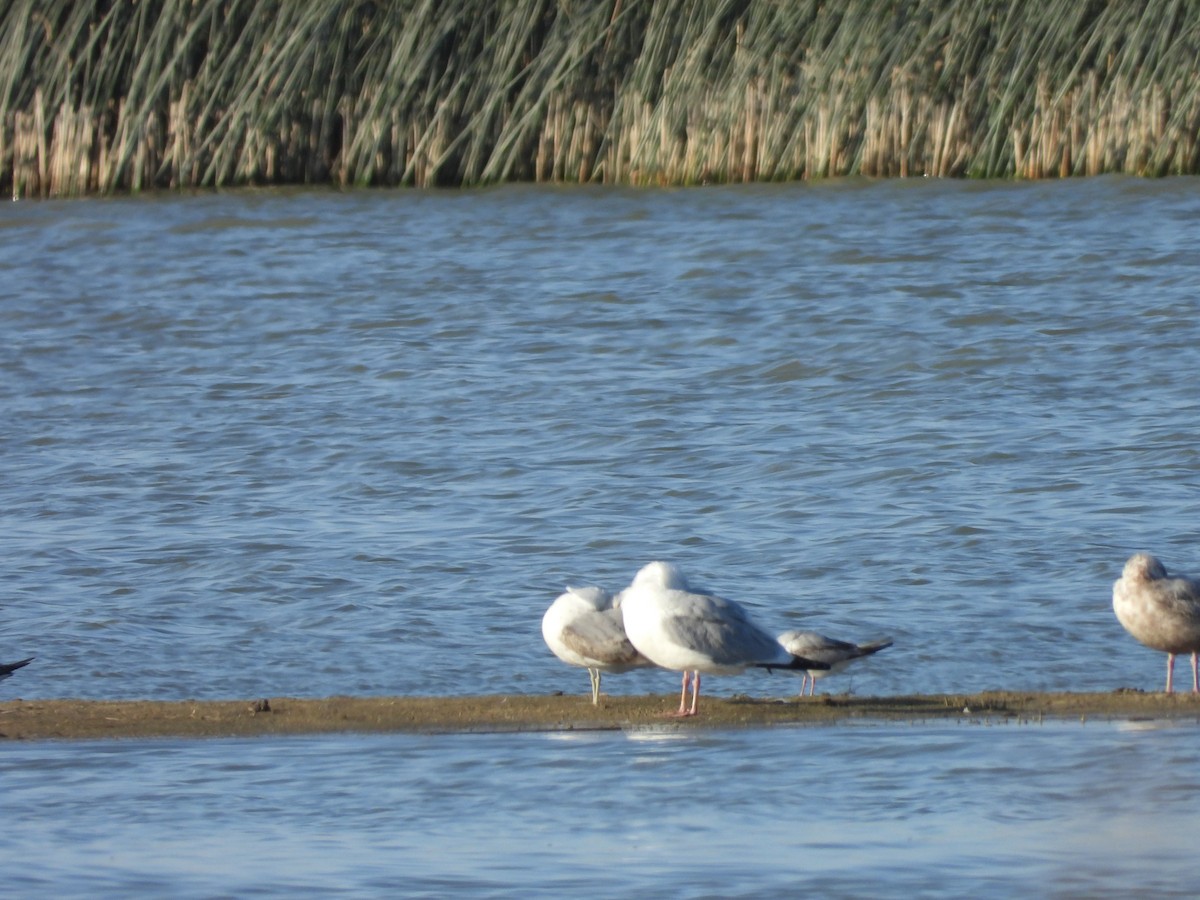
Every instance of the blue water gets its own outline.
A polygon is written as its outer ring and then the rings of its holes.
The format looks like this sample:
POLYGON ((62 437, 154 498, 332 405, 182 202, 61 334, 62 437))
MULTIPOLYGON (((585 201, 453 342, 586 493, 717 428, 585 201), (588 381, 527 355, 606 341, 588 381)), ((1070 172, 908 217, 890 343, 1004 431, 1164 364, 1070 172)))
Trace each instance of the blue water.
POLYGON ((16 744, 0 753, 5 828, 0 837, 7 892, 15 896, 450 896, 747 897, 815 894, 829 897, 1194 896, 1194 831, 1200 764, 1194 727, 1066 723, 1035 725, 853 725, 713 733, 639 731, 630 733, 325 737, 300 739, 16 744))
MULTIPOLYGON (((1111 613, 1110 588, 1129 553, 1151 549, 1172 569, 1200 571, 1195 512, 1200 494, 1197 406, 1200 182, 1100 179, 1056 183, 862 182, 667 191, 514 187, 484 191, 262 192, 9 204, 0 215, 0 526, 6 536, 0 659, 38 658, 0 687, 0 697, 178 698, 587 693, 587 675, 559 664, 540 641, 540 614, 567 582, 621 588, 645 561, 668 558, 708 589, 744 602, 769 629, 813 628, 850 640, 892 635, 895 646, 820 688, 861 694, 1161 687, 1163 659, 1126 636, 1111 613)), ((434 784, 399 786, 402 768, 379 763, 432 745, 476 768, 526 753, 533 768, 555 766, 562 745, 545 736, 0 746, 0 758, 53 793, 52 773, 88 771, 56 811, 8 842, 10 859, 55 850, 56 865, 24 888, 69 894, 109 851, 124 861, 104 869, 111 893, 190 883, 198 894, 255 891, 270 879, 220 863, 231 846, 274 858, 246 837, 263 824, 236 769, 202 791, 139 795, 136 784, 188 784, 188 768, 219 772, 262 753, 285 808, 305 810, 270 845, 318 887, 347 876, 341 860, 319 868, 306 838, 336 833, 336 801, 306 787, 339 764, 335 792, 397 790, 400 805, 421 805, 434 784), (175 827, 133 832, 107 796, 143 795, 139 816, 175 827), (185 846, 230 880, 190 880, 185 846)), ((848 892, 873 893, 886 876, 857 848, 873 827, 866 778, 845 785, 843 835, 825 847, 728 802, 695 844, 696 811, 645 819, 632 844, 662 846, 661 854, 627 856, 616 873, 654 894, 704 893, 708 866, 735 872, 725 895, 783 883, 747 872, 751 856, 827 860, 836 882, 862 871, 848 892)), ((770 773, 791 765, 831 783, 845 760, 882 742, 914 767, 941 731, 897 726, 702 737, 661 745, 732 777, 730 795, 776 796, 770 773), (835 733, 842 752, 813 768, 792 743, 812 753, 835 733)), ((469 831, 459 882, 413 881, 422 891, 567 889, 533 840, 497 875, 518 809, 494 805, 509 764, 446 800, 445 814, 469 831)), ((970 889, 988 889, 992 857, 1085 896, 1103 885, 1039 863, 1044 834, 1003 823, 970 831, 962 798, 897 884, 937 885, 948 859, 970 889)), ((1052 792, 1105 793, 1087 770, 1061 768, 1064 743, 1101 757, 1124 732, 963 729, 964 757, 986 759, 994 733, 1052 792)), ((1127 889, 1148 858, 1169 877, 1183 862, 1170 840, 1122 869, 1113 832, 1083 828, 1070 802, 1045 819, 1081 843, 1054 864, 1098 851, 1127 889)), ((423 855, 366 840, 353 884, 370 893, 423 855)), ((607 805, 593 784, 588 840, 616 853, 635 801, 607 805)), ((794 680, 752 674, 704 680, 706 693, 789 696, 794 680)), ((938 774, 885 760, 912 780, 900 808, 938 810, 938 774)), ((644 671, 604 680, 611 693, 672 693, 676 676, 644 671)), ((569 745, 583 764, 640 746, 609 735, 569 745)), ((1146 834, 1158 805, 1127 795, 1137 834, 1146 834)), ((534 788, 511 788, 525 809, 541 809, 534 788)), ((352 836, 392 822, 387 814, 351 825, 352 836)), ((572 847, 562 865, 597 871, 572 847)))

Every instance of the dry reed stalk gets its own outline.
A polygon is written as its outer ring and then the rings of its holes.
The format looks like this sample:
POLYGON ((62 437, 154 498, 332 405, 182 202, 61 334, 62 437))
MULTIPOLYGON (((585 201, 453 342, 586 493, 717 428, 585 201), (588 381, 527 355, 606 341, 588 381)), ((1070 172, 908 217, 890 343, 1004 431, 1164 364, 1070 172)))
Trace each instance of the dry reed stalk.
POLYGON ((950 4, 937 0, 845 0, 837 5, 782 4, 760 0, 616 0, 592 3, 515 0, 500 6, 478 2, 327 0, 308 5, 255 0, 147 0, 141 4, 15 0, 0 14, 0 185, 17 196, 282 181, 433 185, 524 179, 648 184, 868 175, 1063 176, 1117 171, 1152 175, 1197 171, 1200 88, 1194 49, 1200 30, 1194 4, 1155 0, 1147 4, 950 4))

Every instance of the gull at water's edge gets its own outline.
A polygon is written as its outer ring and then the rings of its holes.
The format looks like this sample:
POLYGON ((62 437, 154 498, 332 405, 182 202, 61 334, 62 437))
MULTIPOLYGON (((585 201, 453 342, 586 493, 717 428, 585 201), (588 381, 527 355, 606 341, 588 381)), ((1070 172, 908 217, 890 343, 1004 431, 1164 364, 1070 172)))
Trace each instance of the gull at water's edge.
POLYGON ((809 696, 814 695, 816 679, 841 672, 854 660, 862 659, 893 645, 892 638, 887 638, 860 644, 835 639, 813 631, 791 630, 779 635, 778 640, 791 653, 829 664, 828 670, 813 670, 805 672, 800 692, 803 697, 807 682, 809 696))
POLYGON ((602 672, 618 673, 653 664, 638 652, 626 636, 618 603, 607 590, 593 586, 574 588, 568 586, 547 610, 542 619, 542 634, 547 645, 560 660, 571 665, 587 668, 590 677, 593 704, 598 706, 602 672))
POLYGON ((1120 578, 1113 584, 1113 608, 1120 625, 1143 645, 1168 654, 1165 693, 1173 693, 1173 672, 1176 654, 1190 653, 1193 678, 1193 693, 1200 693, 1200 672, 1197 667, 1200 650, 1200 581, 1182 576, 1170 577, 1164 565, 1151 554, 1139 552, 1128 558, 1120 578))
POLYGON ((682 573, 673 564, 656 561, 644 566, 621 596, 620 605, 628 638, 641 654, 658 666, 683 673, 679 716, 696 715, 700 688, 700 674, 737 674, 748 668, 821 670, 830 668, 829 664, 795 655, 787 650, 776 638, 753 622, 745 608, 733 601, 692 591, 682 573), (691 707, 686 704, 689 681, 692 685, 691 707))

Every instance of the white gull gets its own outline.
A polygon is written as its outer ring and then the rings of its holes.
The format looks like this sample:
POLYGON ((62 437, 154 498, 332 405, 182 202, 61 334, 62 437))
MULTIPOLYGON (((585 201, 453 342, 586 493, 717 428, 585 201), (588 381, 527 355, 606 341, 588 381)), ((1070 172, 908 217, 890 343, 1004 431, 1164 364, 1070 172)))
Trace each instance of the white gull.
POLYGON ((679 716, 696 715, 701 674, 737 674, 751 667, 771 669, 828 669, 828 664, 798 656, 785 649, 776 638, 753 622, 745 608, 733 601, 692 591, 682 573, 672 564, 656 561, 645 566, 638 572, 629 588, 622 592, 620 606, 628 639, 644 656, 660 667, 683 672, 679 716), (690 680, 692 684, 691 709, 685 704, 690 680))
POLYGON ((626 636, 620 611, 609 592, 594 586, 576 588, 568 587, 547 610, 542 619, 542 634, 547 645, 559 659, 571 665, 587 668, 591 682, 593 704, 598 706, 602 671, 617 673, 652 664, 635 649, 626 636))
POLYGON ((1117 618, 1126 631, 1145 646, 1168 653, 1166 692, 1172 693, 1175 655, 1185 653, 1191 654, 1194 693, 1200 693, 1200 672, 1197 667, 1200 650, 1200 581, 1185 577, 1169 577, 1165 566, 1155 557, 1146 553, 1135 553, 1125 564, 1122 575, 1113 585, 1113 607, 1117 618))

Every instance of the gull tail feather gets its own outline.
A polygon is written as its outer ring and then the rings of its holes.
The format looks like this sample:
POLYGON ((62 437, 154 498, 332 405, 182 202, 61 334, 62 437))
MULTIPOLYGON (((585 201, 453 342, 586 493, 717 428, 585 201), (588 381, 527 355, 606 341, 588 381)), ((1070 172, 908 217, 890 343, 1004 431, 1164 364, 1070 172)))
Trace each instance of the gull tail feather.
POLYGON ((889 647, 893 646, 893 641, 890 637, 878 640, 869 642, 859 645, 860 656, 867 656, 889 647))

